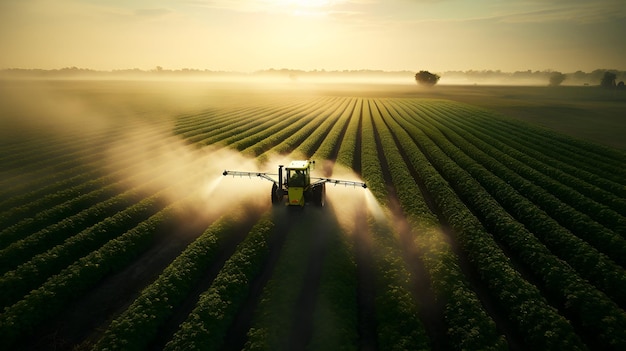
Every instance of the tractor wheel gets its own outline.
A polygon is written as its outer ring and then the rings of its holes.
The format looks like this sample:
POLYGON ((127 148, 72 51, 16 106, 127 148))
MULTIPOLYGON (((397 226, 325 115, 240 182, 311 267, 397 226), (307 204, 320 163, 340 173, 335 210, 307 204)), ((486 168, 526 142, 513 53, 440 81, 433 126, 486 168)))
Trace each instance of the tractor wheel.
POLYGON ((271 198, 272 204, 276 206, 277 205, 281 203, 282 197, 279 193, 280 189, 279 191, 277 184, 273 184, 271 194, 271 198))
POLYGON ((313 189, 313 202, 316 206, 320 207, 324 207, 325 205, 325 184, 321 184, 313 189))

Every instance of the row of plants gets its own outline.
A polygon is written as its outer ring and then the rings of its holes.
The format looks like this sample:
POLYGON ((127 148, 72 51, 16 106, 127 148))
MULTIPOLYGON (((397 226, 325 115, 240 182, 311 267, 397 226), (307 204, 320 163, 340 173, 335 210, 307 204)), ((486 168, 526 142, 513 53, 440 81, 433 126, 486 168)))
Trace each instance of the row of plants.
POLYGON ((162 192, 145 199, 112 216, 108 217, 95 225, 86 229, 48 250, 32 257, 28 261, 21 264, 14 269, 5 273, 0 279, 0 306, 7 306, 17 301, 30 291, 43 283, 49 278, 77 260, 102 246, 157 212, 162 208, 165 198, 162 192))
POLYGON ((202 294, 196 306, 187 319, 183 322, 171 341, 166 344, 165 350, 218 350, 222 349, 226 334, 237 313, 249 294, 251 283, 260 273, 264 263, 269 256, 271 239, 276 235, 275 226, 269 215, 265 215, 250 231, 247 237, 237 248, 236 252, 228 259, 208 290, 202 294))
POLYGON ((245 124, 236 128, 225 127, 223 132, 207 139, 203 140, 202 143, 212 144, 229 145, 233 149, 242 150, 253 145, 257 142, 263 140, 263 138, 279 131, 283 128, 288 127, 299 116, 310 112, 317 108, 317 104, 310 102, 303 102, 273 109, 264 114, 260 124, 245 124), (271 134, 266 132, 271 129, 271 134), (262 133, 261 137, 256 135, 262 133))
MULTIPOLYGON (((38 184, 28 183, 28 188, 32 190, 10 198, 0 203, 0 208, 10 209, 0 214, 0 228, 14 224, 21 219, 27 218, 33 214, 52 207, 86 193, 103 187, 105 183, 99 183, 104 177, 108 178, 110 183, 115 183, 124 169, 124 164, 116 160, 111 160, 109 166, 116 171, 111 172, 104 169, 102 160, 104 156, 102 149, 113 152, 131 163, 140 157, 132 149, 117 147, 95 147, 96 151, 92 153, 82 150, 81 154, 84 153, 90 155, 89 159, 78 162, 76 166, 69 169, 55 167, 53 171, 48 170, 43 172, 38 184)), ((142 131, 138 137, 146 141, 155 141, 161 136, 151 131, 142 131)), ((30 173, 26 178, 30 179, 34 176, 30 173)))
MULTIPOLYGON (((530 165, 522 162, 513 155, 508 155, 509 149, 495 140, 489 135, 481 133, 475 135, 461 131, 472 130, 473 126, 466 122, 448 120, 446 125, 462 135, 475 146, 487 154, 499 160, 504 165, 519 175, 518 179, 523 177, 533 184, 534 189, 522 188, 530 197, 534 195, 539 186, 564 203, 581 212, 577 215, 573 214, 568 208, 567 213, 555 214, 556 218, 562 223, 571 223, 570 229, 575 230, 577 229, 583 233, 588 232, 601 232, 602 228, 587 228, 583 229, 578 226, 584 221, 588 227, 594 225, 580 215, 587 216, 622 236, 626 235, 626 218, 608 206, 597 202, 581 194, 578 190, 586 185, 581 183, 581 187, 575 188, 561 184, 561 178, 553 178, 539 172, 530 165)), ((554 213, 564 210, 555 198, 550 204, 544 205, 548 208, 552 207, 554 213)))
MULTIPOLYGON (((222 127, 230 120, 236 122, 243 117, 249 115, 253 108, 249 106, 230 109, 214 108, 210 110, 186 116, 180 116, 176 118, 176 123, 172 132, 186 139, 193 139, 200 135, 222 127)), ((259 108, 259 110, 263 110, 263 108, 259 108)))
POLYGON ((2 274, 36 254, 60 243, 84 229, 97 223, 140 200, 145 193, 162 179, 167 176, 168 172, 161 172, 156 176, 152 176, 152 171, 138 167, 132 167, 126 172, 134 174, 121 181, 116 180, 123 171, 119 170, 109 175, 88 182, 95 190, 79 196, 81 188, 72 194, 78 192, 78 197, 44 211, 40 212, 32 218, 26 218, 22 221, 0 232, 1 253, 0 262, 4 263, 0 270, 2 274), (146 176, 151 177, 149 182, 141 182, 146 176), (120 194, 124 187, 131 189, 120 194))
POLYGON ((267 107, 259 109, 249 108, 246 112, 241 114, 230 112, 219 113, 215 118, 204 121, 197 122, 192 136, 188 134, 185 137, 191 142, 201 145, 209 145, 215 141, 219 141, 228 136, 233 136, 259 126, 264 123, 279 120, 275 114, 277 109, 287 110, 302 106, 302 104, 288 106, 272 107, 267 107))
POLYGON ((93 223, 98 220, 100 211, 95 212, 96 217, 90 219, 89 212, 85 212, 86 209, 108 201, 118 193, 120 183, 109 184, 109 179, 103 177, 89 182, 91 187, 100 186, 86 193, 76 192, 70 189, 67 192, 76 196, 67 201, 47 209, 25 217, 20 221, 6 228, 0 232, 0 249, 5 250, 13 244, 14 245, 19 241, 27 239, 35 233, 42 231, 63 221, 68 223, 72 222, 67 218, 74 217, 82 222, 70 225, 78 227, 84 224, 93 223))
POLYGON ((340 145, 337 153, 336 162, 356 171, 357 173, 361 168, 360 160, 357 162, 356 156, 357 156, 360 139, 361 127, 361 119, 363 99, 358 99, 349 119, 349 122, 343 138, 339 141, 340 145))
POLYGON ((272 152, 280 154, 286 154, 296 149, 306 156, 312 155, 315 150, 322 142, 326 136, 343 112, 344 112, 349 101, 347 100, 338 100, 334 103, 328 105, 326 111, 319 115, 317 119, 307 125, 286 138, 279 144, 275 146, 268 152, 272 152))
POLYGON ((573 161, 584 170, 626 185, 626 170, 622 167, 626 160, 626 155, 622 152, 561 134, 542 128, 503 118, 497 118, 491 113, 484 111, 478 111, 474 108, 468 113, 476 114, 492 120, 494 127, 498 125, 501 130, 520 136, 519 140, 527 146, 564 163, 569 164, 573 161), (551 147, 540 149, 539 144, 551 147))
MULTIPOLYGON (((496 177, 485 171, 471 176, 474 170, 480 167, 476 162, 468 158, 466 162, 458 163, 464 154, 460 150, 430 128, 423 125, 419 129, 433 141, 421 137, 420 143, 433 145, 427 149, 441 148, 431 158, 437 161, 435 165, 444 175, 467 204, 484 222, 491 232, 505 242, 536 275, 541 278, 547 291, 554 297, 559 299, 567 315, 583 328, 587 335, 593 335, 597 343, 606 348, 620 349, 626 345, 626 333, 616 333, 615 330, 626 324, 626 316, 620 308, 605 295, 579 276, 569 265, 556 257, 520 223, 513 218, 501 207, 504 201, 514 206, 513 200, 519 204, 522 199, 506 200, 502 196, 512 196, 516 193, 508 187, 496 177), (487 189, 500 196, 493 198, 484 190, 476 179, 480 180, 487 189), (455 155, 452 159, 440 152, 446 152, 455 155), (588 311, 597 311, 593 315, 588 311)), ((518 208, 529 208, 522 203, 518 208)), ((575 254, 584 257, 579 251, 575 254)))
MULTIPOLYGON (((13 242, 0 250, 0 274, 3 274, 35 255, 61 243, 68 238, 120 211, 136 202, 140 199, 138 191, 130 191, 120 195, 111 197, 107 196, 93 199, 93 205, 90 201, 85 204, 85 209, 73 215, 69 214, 65 217, 61 216, 51 218, 51 225, 31 233, 29 226, 14 226, 7 229, 16 229, 11 238, 13 242), (19 239, 18 234, 26 236, 19 239)), ((111 189, 104 189, 108 193, 112 193, 111 189)))
MULTIPOLYGON (((73 140, 66 138, 56 138, 51 136, 45 140, 34 140, 27 144, 20 150, 16 150, 2 160, 3 166, 20 173, 42 173, 43 168, 49 170, 59 165, 63 165, 60 169, 66 169, 79 164, 75 161, 83 162, 90 159, 92 155, 80 152, 79 144, 88 139, 83 136, 73 140)), ((9 178, 1 182, 8 182, 15 179, 9 178)), ((97 135, 92 137, 97 138, 97 135)))
POLYGON ((256 157, 262 154, 292 136, 297 134, 308 125, 315 125, 315 121, 322 116, 325 110, 325 106, 333 104, 335 99, 327 98, 317 100, 313 103, 309 103, 309 108, 298 113, 291 119, 287 119, 279 124, 273 125, 259 133, 252 135, 248 134, 248 137, 236 143, 236 147, 245 155, 256 157), (255 140, 254 144, 241 148, 244 145, 246 145, 248 140, 255 140))
MULTIPOLYGON (((80 133, 71 138, 67 135, 39 137, 31 140, 23 146, 23 152, 16 152, 12 154, 10 159, 0 163, 3 169, 10 170, 1 181, 4 186, 0 186, 0 199, 4 200, 10 197, 23 194, 75 176, 91 169, 100 162, 109 136, 109 131, 95 131, 80 133)), ((121 132, 126 126, 118 128, 116 132, 121 132)))
POLYGON ((28 190, 23 192, 18 195, 12 196, 0 201, 0 208, 4 209, 0 214, 0 228, 4 228, 15 223, 26 216, 25 215, 16 213, 12 209, 22 208, 31 213, 53 206, 68 200, 67 194, 66 190, 80 185, 96 178, 101 174, 101 170, 92 168, 102 161, 98 160, 91 165, 80 166, 71 172, 65 174, 65 177, 56 181, 45 181, 49 184, 38 187, 36 185, 32 190, 28 190))
MULTIPOLYGON (((384 222, 368 215, 368 227, 373 241, 373 245, 371 250, 374 269, 376 324, 378 347, 387 350, 425 350, 430 348, 430 342, 419 316, 417 304, 410 290, 411 274, 407 268, 400 250, 397 237, 392 228, 384 222)), ((384 155, 379 155, 376 129, 373 123, 369 100, 365 100, 363 104, 362 121, 361 167, 363 176, 377 201, 382 204, 387 204, 387 192, 382 167, 384 155)))
MULTIPOLYGON (((626 273, 622 268, 617 266, 604 255, 611 257, 615 262, 624 266, 626 253, 626 241, 619 235, 601 226, 585 215, 560 202, 551 194, 502 165, 497 159, 487 155, 476 148, 458 134, 442 126, 438 127, 452 143, 466 153, 471 158, 464 161, 463 166, 480 173, 486 173, 485 178, 473 174, 479 181, 491 177, 484 169, 473 167, 480 164, 500 179, 494 180, 500 183, 495 188, 502 191, 502 198, 497 198, 501 203, 509 205, 508 210, 527 226, 532 231, 546 238, 549 247, 575 267, 587 279, 599 281, 611 281, 614 286, 626 286, 626 273), (603 267, 600 271, 590 267, 585 268, 585 264, 579 268, 574 262, 582 260, 583 256, 603 267), (558 225, 557 221, 570 231, 558 225), (597 250, 590 246, 587 242, 593 245, 597 250)), ((619 300, 625 301, 623 291, 619 300)))
POLYGON ((89 156, 84 156, 83 162, 72 160, 67 160, 63 163, 51 163, 47 160, 43 160, 36 165, 33 169, 24 169, 14 168, 3 164, 2 167, 11 171, 4 176, 2 187, 0 185, 0 199, 3 203, 12 199, 13 197, 23 195, 27 192, 31 192, 40 188, 47 187, 51 185, 73 177, 86 171, 90 170, 89 166, 96 164, 98 157, 96 150, 95 157, 89 156))
POLYGON ((620 167, 620 163, 626 162, 626 155, 618 150, 572 137, 549 129, 525 122, 509 118, 478 107, 458 102, 451 102, 445 106, 438 106, 439 109, 449 111, 453 115, 457 116, 461 113, 481 123, 487 122, 492 128, 497 129, 504 134, 510 133, 516 136, 519 142, 532 149, 539 151, 545 157, 549 157, 559 162, 569 163, 573 161, 579 165, 578 170, 585 170, 603 177, 609 177, 615 181, 622 182, 624 178, 614 177, 621 174, 626 175, 625 171, 620 167), (545 148, 538 148, 539 143, 545 148), (615 171, 618 173, 609 174, 615 171))
MULTIPOLYGON (((519 138, 512 134, 502 134, 501 130, 495 128, 489 123, 476 123, 474 128, 469 132, 483 131, 492 140, 498 143, 494 147, 503 146, 502 150, 511 156, 528 165, 536 171, 543 173, 594 200, 611 208, 619 213, 626 213, 626 191, 623 185, 608 180, 604 177, 609 173, 602 173, 602 175, 593 174, 583 169, 584 161, 576 162, 572 160, 566 163, 547 156, 539 150, 533 150, 529 146, 525 146, 519 138)), ((549 149, 551 145, 542 145, 542 147, 549 149)))
MULTIPOLYGON (((414 146, 406 152, 415 156, 411 161, 412 165, 427 189, 439 211, 455 231, 455 237, 473 266, 490 290, 500 306, 530 349, 558 349, 581 350, 587 349, 570 323, 551 306, 541 294, 538 288, 527 281, 514 267, 492 236, 457 195, 448 182, 456 183, 463 174, 456 171, 457 167, 439 148, 426 137, 421 130, 404 122, 404 118, 411 118, 411 113, 402 112, 393 115, 394 119, 405 129, 412 139, 414 146)), ((510 223, 504 217, 502 223, 510 223)))
MULTIPOLYGON (((311 157, 313 159, 326 160, 335 159, 335 155, 338 151, 342 141, 341 139, 345 137, 346 130, 351 119, 351 117, 356 107, 357 102, 357 98, 351 98, 348 106, 343 111, 337 122, 335 123, 333 127, 326 135, 324 140, 311 157)), ((306 141, 299 147, 305 150, 310 150, 311 148, 307 146, 301 146, 308 142, 306 141)), ((310 151, 305 154, 309 155, 310 151)))
POLYGON ((5 308, 0 321, 0 337, 3 341, 3 347, 10 348, 19 340, 29 336, 40 325, 66 308, 69 303, 93 287, 104 277, 125 267, 132 260, 147 249, 156 233, 173 223, 180 214, 178 210, 178 204, 174 203, 153 215, 134 228, 111 240, 97 250, 91 252, 50 278, 38 288, 29 292, 25 297, 13 305, 5 308))
POLYGON ((138 298, 109 325, 103 336, 94 347, 95 350, 144 350, 155 337, 165 322, 187 297, 202 275, 217 258, 224 247, 224 243, 238 231, 242 229, 240 223, 246 220, 243 216, 248 213, 239 207, 229 215, 222 217, 214 222, 177 257, 169 266, 165 268, 158 278, 142 291, 138 298))
POLYGON ((258 103, 232 106, 227 105, 221 106, 215 106, 208 110, 185 115, 178 116, 173 131, 174 134, 179 135, 187 139, 191 139, 195 142, 201 141, 205 134, 211 135, 226 131, 230 121, 234 126, 238 127, 247 122, 252 122, 256 119, 262 119, 267 115, 281 108, 289 108, 297 106, 303 106, 303 101, 298 99, 287 104, 282 101, 276 101, 272 100, 259 102, 258 103))
MULTIPOLYGON (((545 212, 523 196, 530 190, 530 199, 536 199, 539 206, 546 210, 547 206, 543 198, 551 196, 540 189, 536 189, 531 183, 521 181, 522 185, 518 186, 518 176, 513 172, 505 168, 501 172, 497 171, 502 167, 495 159, 486 157, 472 147, 459 136, 449 131, 445 134, 450 141, 446 140, 443 135, 422 124, 422 129, 460 166, 473 176, 501 205, 545 244, 554 253, 569 263, 584 278, 592 282, 620 304, 626 302, 626 272, 603 254, 561 226, 551 217, 549 209, 545 212), (466 156, 458 150, 465 152, 466 156)), ((591 231, 591 235, 595 235, 615 245, 609 252, 620 252, 621 238, 614 234, 611 238, 598 231, 591 231)), ((587 230, 593 230, 585 222, 579 221, 578 225, 587 230)), ((562 212, 567 208, 562 205, 562 212)), ((569 215, 576 216, 576 212, 569 215)))
POLYGON ((375 120, 394 187, 402 190, 397 192, 398 198, 414 234, 414 243, 420 252, 420 256, 430 276, 437 299, 444 303, 444 316, 447 328, 446 333, 446 344, 453 349, 502 350, 507 348, 506 339, 497 331, 495 323, 483 308, 477 295, 470 287, 458 263, 458 258, 439 230, 438 220, 428 207, 408 167, 411 161, 403 159, 416 157, 413 153, 407 155, 405 148, 410 148, 412 142, 409 135, 391 117, 387 102, 374 101, 377 106, 375 120))

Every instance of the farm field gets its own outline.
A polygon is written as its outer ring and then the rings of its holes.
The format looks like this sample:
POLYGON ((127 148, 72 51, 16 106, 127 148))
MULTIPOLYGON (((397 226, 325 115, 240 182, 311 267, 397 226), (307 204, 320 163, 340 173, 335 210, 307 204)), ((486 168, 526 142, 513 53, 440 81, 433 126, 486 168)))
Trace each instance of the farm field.
POLYGON ((531 350, 626 350, 626 165, 625 122, 619 118, 626 98, 580 87, 446 87, 423 91, 413 86, 280 84, 270 86, 236 83, 81 81, 0 81, 0 335, 4 348, 30 350, 299 350, 531 350), (271 183, 259 178, 221 176, 224 169, 272 173, 293 159, 316 159, 314 175, 367 182, 367 189, 327 185, 327 206, 296 211, 270 204, 271 183), (589 132, 590 118, 597 122, 589 132))

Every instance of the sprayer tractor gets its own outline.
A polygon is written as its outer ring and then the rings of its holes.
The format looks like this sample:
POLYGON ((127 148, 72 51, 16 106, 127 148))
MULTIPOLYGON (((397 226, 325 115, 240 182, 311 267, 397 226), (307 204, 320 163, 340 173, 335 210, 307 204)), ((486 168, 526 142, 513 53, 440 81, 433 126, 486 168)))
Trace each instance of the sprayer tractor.
POLYGON ((287 206, 298 206, 303 207, 307 203, 322 207, 325 205, 325 187, 326 183, 338 184, 348 186, 359 186, 367 189, 366 183, 361 182, 315 177, 311 177, 311 170, 315 163, 315 161, 304 160, 306 161, 293 161, 286 167, 279 165, 277 174, 253 172, 230 171, 225 170, 222 175, 245 176, 251 177, 256 176, 273 182, 271 193, 271 198, 272 204, 277 205, 283 203, 287 206), (277 176, 278 180, 273 179, 277 176))

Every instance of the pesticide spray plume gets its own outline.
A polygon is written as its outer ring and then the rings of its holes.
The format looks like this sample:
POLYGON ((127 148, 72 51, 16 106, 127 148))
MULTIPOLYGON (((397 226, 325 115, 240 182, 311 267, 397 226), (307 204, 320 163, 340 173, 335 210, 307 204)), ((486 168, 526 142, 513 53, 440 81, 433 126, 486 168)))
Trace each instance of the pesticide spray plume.
POLYGON ((222 176, 223 171, 227 169, 246 170, 256 172, 263 172, 255 159, 243 156, 235 150, 210 146, 199 148, 188 144, 180 137, 164 132, 156 131, 147 125, 144 130, 129 130, 110 145, 107 159, 108 163, 121 170, 120 179, 132 179, 131 187, 146 186, 151 194, 164 190, 168 203, 183 201, 186 210, 193 211, 195 216, 211 220, 228 213, 235 207, 239 205, 256 208, 260 211, 269 207, 271 184, 259 178, 249 179, 242 179, 222 176))
MULTIPOLYGON (((378 220, 384 220, 384 214, 381 206, 372 194, 370 189, 366 188, 327 184, 327 190, 326 195, 337 221, 341 226, 345 232, 351 235, 358 235, 358 231, 363 229, 357 224, 367 220, 368 215, 371 215, 378 220)), ((351 169, 342 165, 328 160, 321 161, 323 174, 333 178, 359 182, 363 182, 363 179, 355 172, 351 169)))

